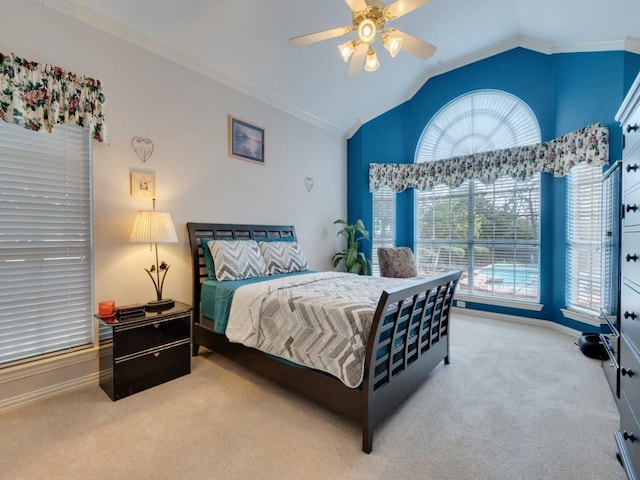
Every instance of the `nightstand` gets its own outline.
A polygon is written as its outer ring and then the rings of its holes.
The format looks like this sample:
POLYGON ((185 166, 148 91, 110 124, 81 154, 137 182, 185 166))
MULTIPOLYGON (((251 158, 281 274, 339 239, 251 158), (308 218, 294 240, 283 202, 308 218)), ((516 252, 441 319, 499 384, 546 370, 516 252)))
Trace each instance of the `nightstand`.
POLYGON ((105 319, 99 317, 99 326, 100 346, 99 350, 100 378, 100 386, 109 396, 114 401, 176 378, 190 373, 191 369, 190 345, 191 341, 191 318, 192 306, 176 301, 173 308, 160 312, 147 312, 133 317, 105 319))

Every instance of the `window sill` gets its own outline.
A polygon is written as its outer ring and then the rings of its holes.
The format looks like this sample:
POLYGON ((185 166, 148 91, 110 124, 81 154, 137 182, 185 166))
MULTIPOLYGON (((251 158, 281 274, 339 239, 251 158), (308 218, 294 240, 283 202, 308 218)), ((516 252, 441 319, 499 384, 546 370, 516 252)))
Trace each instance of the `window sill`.
POLYGON ((455 301, 461 301, 473 303, 498 306, 533 311, 542 311, 543 305, 539 303, 516 300, 479 296, 455 293, 455 301))
POLYGON ((599 327, 601 322, 599 314, 589 313, 573 309, 566 308, 561 310, 562 314, 566 318, 588 324, 592 326, 599 327))

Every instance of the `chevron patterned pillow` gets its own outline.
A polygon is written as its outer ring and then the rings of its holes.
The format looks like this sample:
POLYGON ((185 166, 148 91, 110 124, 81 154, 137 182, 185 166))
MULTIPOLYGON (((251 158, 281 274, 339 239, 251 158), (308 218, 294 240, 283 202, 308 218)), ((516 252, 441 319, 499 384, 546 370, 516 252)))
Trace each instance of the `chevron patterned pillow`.
POLYGON ((259 247, 267 267, 269 274, 285 273, 308 270, 308 262, 301 248, 298 243, 285 241, 283 242, 276 241, 274 242, 258 242, 259 247))
POLYGON ((260 252, 257 242, 253 240, 214 240, 207 242, 213 258, 215 269, 216 279, 220 281, 231 280, 239 280, 247 278, 263 276, 267 275, 268 273, 264 260, 260 252))

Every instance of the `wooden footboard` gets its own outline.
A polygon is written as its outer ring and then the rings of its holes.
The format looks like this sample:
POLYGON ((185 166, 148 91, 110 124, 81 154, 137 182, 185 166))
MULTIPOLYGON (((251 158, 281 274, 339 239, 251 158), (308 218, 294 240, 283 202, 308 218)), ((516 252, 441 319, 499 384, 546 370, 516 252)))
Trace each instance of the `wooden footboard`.
POLYGON ((461 272, 455 271, 419 280, 404 287, 383 291, 376 309, 366 351, 364 379, 360 388, 349 388, 336 378, 315 370, 291 366, 253 349, 231 343, 222 335, 218 335, 201 324, 200 303, 200 287, 207 277, 200 240, 204 238, 229 238, 248 239, 296 237, 293 226, 274 226, 195 223, 189 222, 188 227, 193 263, 193 319, 192 334, 193 354, 197 355, 200 345, 222 354, 289 389, 356 420, 362 425, 363 440, 362 450, 371 453, 374 429, 397 408, 422 382, 440 361, 449 362, 449 319, 452 300, 461 272))
POLYGON ((425 279, 411 286, 384 291, 378 304, 368 342, 363 389, 366 393, 363 415, 363 451, 369 453, 372 449, 373 432, 376 426, 397 408, 423 381, 440 361, 449 362, 449 320, 453 296, 461 274, 458 270, 425 279))

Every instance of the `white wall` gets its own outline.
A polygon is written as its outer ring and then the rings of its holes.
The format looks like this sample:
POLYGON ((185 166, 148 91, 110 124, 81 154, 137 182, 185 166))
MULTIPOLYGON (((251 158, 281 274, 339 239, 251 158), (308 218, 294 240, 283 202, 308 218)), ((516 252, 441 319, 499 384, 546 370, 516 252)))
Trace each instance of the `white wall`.
POLYGON ((346 141, 342 135, 319 128, 213 80, 63 14, 34 0, 0 0, 3 21, 0 31, 0 53, 14 53, 29 60, 56 65, 79 74, 98 78, 104 85, 109 146, 94 142, 93 161, 94 243, 94 300, 112 299, 121 304, 151 300, 154 296, 153 284, 142 268, 151 266, 155 258, 146 246, 127 243, 137 209, 151 209, 151 200, 130 197, 129 174, 131 170, 147 170, 155 172, 157 184, 157 209, 171 212, 179 237, 179 244, 160 245, 160 258, 171 265, 164 288, 165 296, 191 303, 191 271, 186 222, 195 221, 277 224, 293 224, 312 268, 328 270, 332 253, 342 247, 332 221, 346 216, 346 141), (264 166, 231 158, 228 154, 228 113, 264 127, 266 132, 266 161, 264 166), (137 156, 129 143, 134 136, 151 138, 156 150, 145 165, 137 156), (304 184, 305 177, 312 177, 315 185, 308 193, 304 184))

